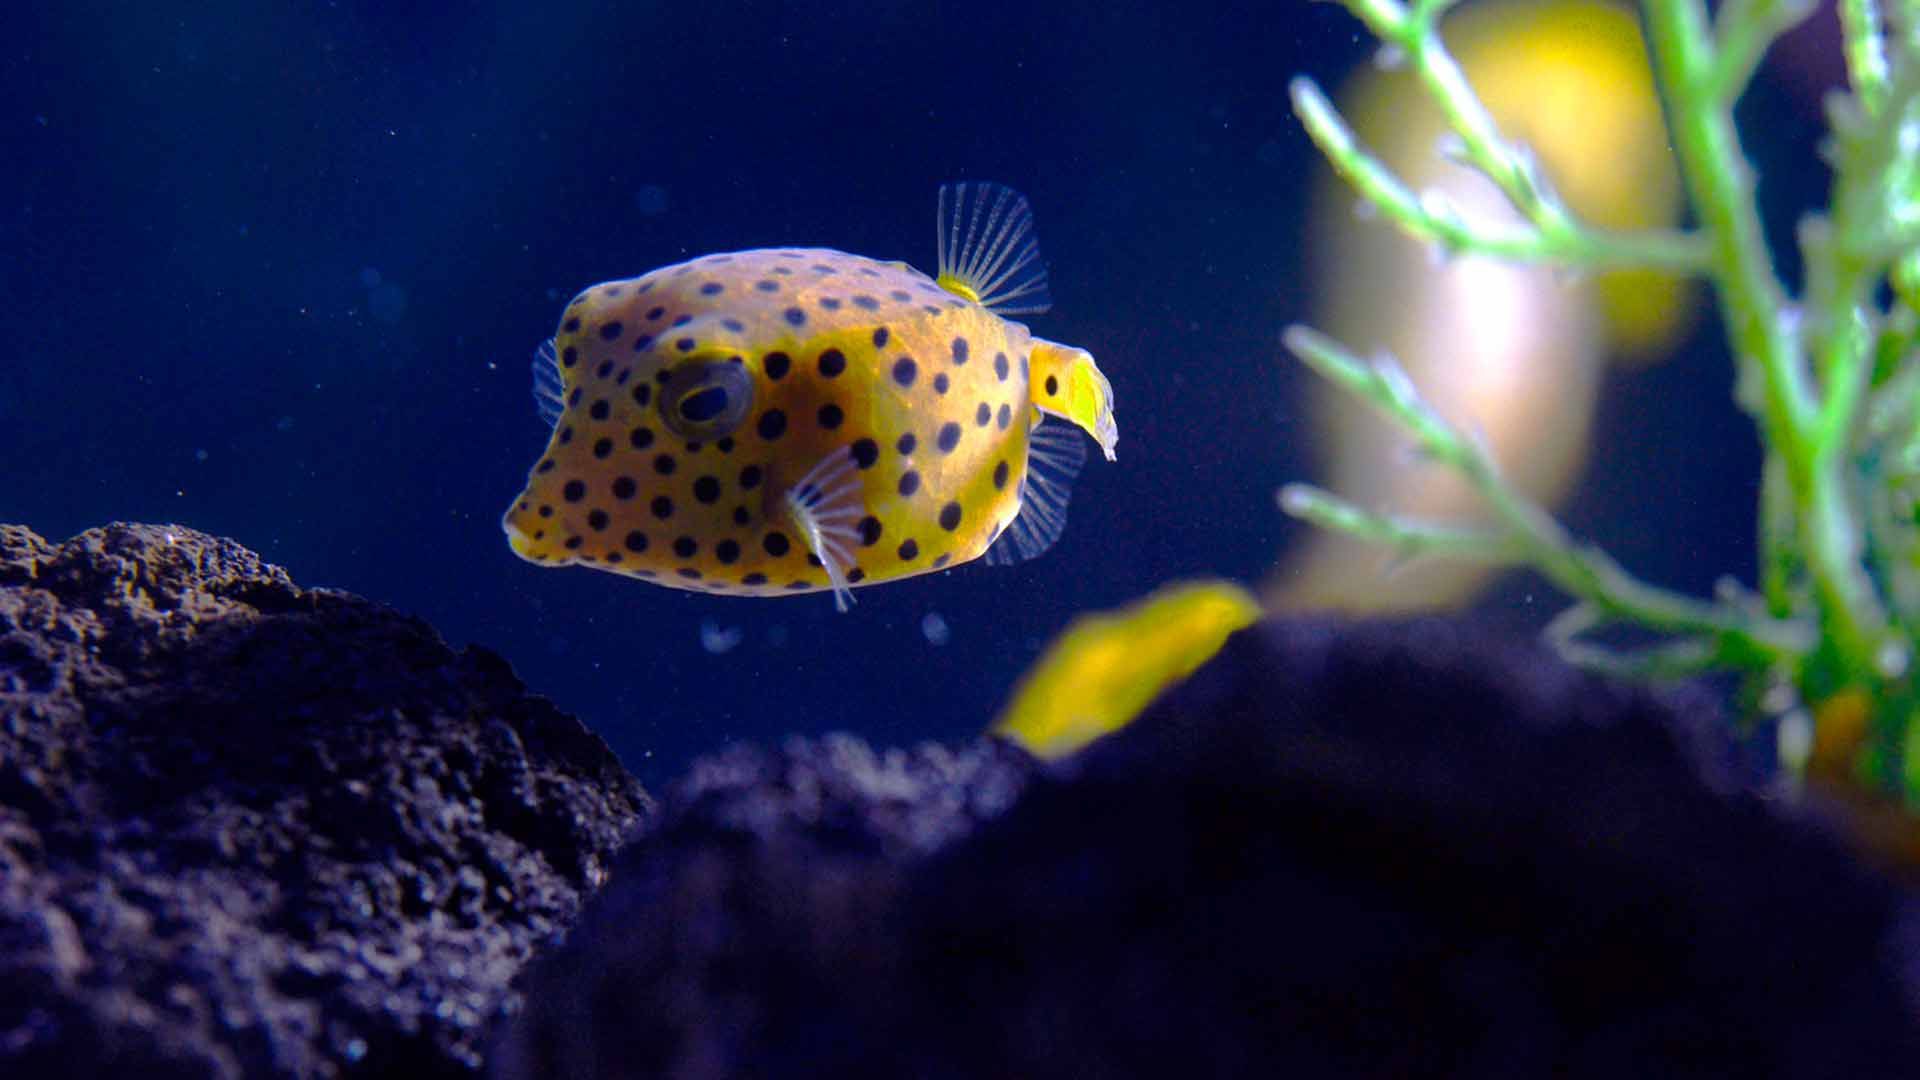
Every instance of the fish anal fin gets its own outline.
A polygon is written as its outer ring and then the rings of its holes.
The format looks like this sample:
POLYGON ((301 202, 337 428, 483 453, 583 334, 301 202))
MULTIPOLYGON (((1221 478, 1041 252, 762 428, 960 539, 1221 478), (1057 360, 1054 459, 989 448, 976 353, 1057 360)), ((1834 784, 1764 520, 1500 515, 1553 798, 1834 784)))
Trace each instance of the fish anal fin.
POLYGON ((959 182, 942 185, 939 191, 937 284, 1000 315, 1042 313, 1050 307, 1046 271, 1040 257, 1031 210, 1025 198, 1006 186, 985 182, 959 182))
POLYGON ((824 457, 783 494, 784 505, 795 530, 825 570, 833 590, 837 610, 846 611, 854 601, 847 576, 854 563, 854 551, 861 540, 855 524, 866 514, 864 492, 856 459, 849 448, 843 446, 824 457))
POLYGON ((1016 515, 987 550, 983 560, 990 566, 1010 565, 1038 557, 1051 547, 1064 531, 1072 484, 1084 464, 1087 452, 1079 434, 1060 423, 1042 421, 1030 431, 1027 464, 1020 491, 1020 505, 1016 515))
POLYGON ((1117 433, 1111 385, 1087 351, 1035 338, 1030 361, 1030 393, 1033 403, 1044 411, 1067 420, 1078 426, 1099 444, 1107 460, 1115 460, 1117 433))

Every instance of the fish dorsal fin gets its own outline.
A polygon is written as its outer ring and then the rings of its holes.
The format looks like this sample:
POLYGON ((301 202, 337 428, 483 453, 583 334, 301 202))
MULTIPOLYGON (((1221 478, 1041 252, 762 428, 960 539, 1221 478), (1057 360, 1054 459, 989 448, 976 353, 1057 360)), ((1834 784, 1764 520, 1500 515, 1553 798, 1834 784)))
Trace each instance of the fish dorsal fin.
POLYGON ((550 339, 541 344, 535 351, 532 363, 533 383, 533 395, 538 415, 550 428, 557 425, 564 408, 564 385, 554 341, 550 339))
POLYGON ((1065 528, 1071 486, 1086 460, 1085 446, 1079 433, 1062 423, 1047 423, 1044 418, 1029 433, 1028 461, 1020 492, 1020 510, 983 556, 988 565, 1005 566, 1035 558, 1054 545, 1065 528))
POLYGON ((1115 460, 1117 433, 1111 385, 1087 351, 1035 338, 1030 356, 1029 394, 1034 404, 1044 411, 1074 423, 1096 441, 1109 461, 1115 460))
POLYGON ((847 574, 854 562, 853 552, 860 539, 856 524, 866 513, 857 461, 849 448, 843 446, 823 458, 784 495, 787 511, 803 540, 825 570, 834 592, 837 610, 846 611, 853 601, 847 574))
POLYGON ((999 315, 1042 313, 1050 308, 1046 271, 1041 260, 1028 200, 1006 186, 982 182, 944 184, 939 190, 937 285, 978 303, 999 315))

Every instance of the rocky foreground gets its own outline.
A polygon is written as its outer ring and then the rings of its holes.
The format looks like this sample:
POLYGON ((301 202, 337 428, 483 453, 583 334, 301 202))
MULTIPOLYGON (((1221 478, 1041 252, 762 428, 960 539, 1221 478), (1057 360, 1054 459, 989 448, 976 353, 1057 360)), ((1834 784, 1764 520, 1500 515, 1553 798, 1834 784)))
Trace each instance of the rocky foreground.
POLYGON ((449 650, 425 625, 349 595, 303 588, 237 545, 176 527, 110 526, 53 546, 20 527, 0 527, 0 1076, 912 1076, 1911 1076, 1920 1060, 1919 925, 1911 895, 1861 862, 1820 817, 1759 793, 1718 739, 1709 701, 1634 690, 1574 673, 1532 648, 1484 641, 1456 623, 1269 622, 1235 636, 1217 658, 1124 732, 1046 767, 999 740, 879 751, 850 736, 727 749, 696 763, 656 809, 597 737, 523 688, 491 653, 449 650))

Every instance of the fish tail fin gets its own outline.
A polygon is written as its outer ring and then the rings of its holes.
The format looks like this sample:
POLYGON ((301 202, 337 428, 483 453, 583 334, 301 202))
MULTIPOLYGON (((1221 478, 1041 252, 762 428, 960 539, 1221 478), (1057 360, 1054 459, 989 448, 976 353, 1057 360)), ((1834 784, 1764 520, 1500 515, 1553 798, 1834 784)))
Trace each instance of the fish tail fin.
POLYGON ((1087 351, 1035 338, 1030 360, 1029 391, 1033 404, 1046 412, 1063 418, 1077 425, 1099 444, 1107 460, 1115 460, 1117 433, 1111 385, 1087 351))
POLYGON ((999 315, 1043 313, 1050 307, 1046 270, 1040 256, 1030 206, 1024 197, 1004 185, 984 182, 959 182, 942 185, 939 191, 937 284, 949 291, 978 303, 999 315))

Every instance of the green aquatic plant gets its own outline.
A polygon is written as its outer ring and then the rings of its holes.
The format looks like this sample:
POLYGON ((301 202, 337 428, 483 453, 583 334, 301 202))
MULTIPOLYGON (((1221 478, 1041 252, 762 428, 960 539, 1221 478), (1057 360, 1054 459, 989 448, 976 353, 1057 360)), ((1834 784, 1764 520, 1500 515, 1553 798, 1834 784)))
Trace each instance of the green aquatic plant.
POLYGON ((1363 148, 1319 87, 1303 76, 1290 86, 1295 112, 1338 173, 1397 228, 1452 255, 1494 257, 1582 272, 1645 268, 1696 276, 1713 286, 1736 365, 1735 398, 1755 424, 1764 454, 1757 516, 1760 580, 1751 588, 1726 580, 1711 598, 1691 597, 1645 583, 1595 547, 1578 542, 1545 510, 1510 485, 1480 439, 1440 417, 1391 358, 1363 359, 1321 333, 1295 326, 1284 344, 1319 374, 1370 401, 1409 432, 1425 455, 1465 477, 1490 508, 1488 527, 1467 529, 1370 510, 1310 485, 1287 485, 1281 506, 1302 519, 1386 545, 1403 555, 1468 558, 1535 569, 1574 599, 1546 630, 1552 643, 1575 662, 1635 676, 1681 676, 1728 669, 1745 674, 1753 711, 1777 720, 1783 760, 1796 776, 1810 763, 1839 760, 1850 779, 1920 807, 1920 693, 1913 666, 1920 639, 1920 1, 1839 0, 1849 85, 1830 99, 1823 154, 1832 177, 1830 204, 1797 224, 1804 284, 1797 296, 1777 273, 1756 206, 1754 182, 1733 112, 1771 43, 1814 10, 1813 0, 1725 0, 1711 18, 1702 0, 1643 0, 1642 26, 1696 223, 1688 229, 1622 233, 1592 227, 1568 211, 1527 149, 1505 138, 1444 45, 1438 22, 1455 0, 1341 0, 1381 42, 1386 59, 1409 66, 1453 130, 1443 151, 1491 179, 1519 213, 1520 224, 1476 221, 1439 197, 1414 191, 1363 148), (1600 640, 1620 626, 1653 632, 1656 643, 1628 648, 1600 640))

